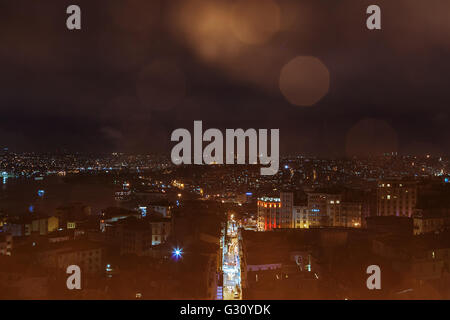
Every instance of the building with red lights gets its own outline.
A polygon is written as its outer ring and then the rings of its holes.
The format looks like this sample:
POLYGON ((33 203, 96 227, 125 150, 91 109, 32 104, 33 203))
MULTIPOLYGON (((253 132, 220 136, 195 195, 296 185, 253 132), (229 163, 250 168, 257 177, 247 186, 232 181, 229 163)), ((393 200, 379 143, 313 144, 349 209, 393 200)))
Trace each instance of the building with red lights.
POLYGON ((279 228, 293 228, 293 192, 281 192, 279 197, 264 197, 258 198, 257 205, 258 227, 258 231, 267 231, 279 228))
POLYGON ((258 226, 258 231, 268 231, 280 227, 281 202, 280 198, 262 197, 258 199, 257 204, 258 226))

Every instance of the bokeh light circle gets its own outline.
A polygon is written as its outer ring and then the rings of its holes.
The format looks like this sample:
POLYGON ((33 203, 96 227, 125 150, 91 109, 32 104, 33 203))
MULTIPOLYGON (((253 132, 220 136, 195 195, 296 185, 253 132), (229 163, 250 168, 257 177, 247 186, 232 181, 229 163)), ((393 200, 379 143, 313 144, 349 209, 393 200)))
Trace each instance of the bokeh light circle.
POLYGON ((309 56, 298 56, 286 64, 281 70, 279 82, 280 91, 291 104, 299 106, 311 106, 315 104, 327 94, 330 84, 330 76, 327 68, 318 58, 309 56))
POLYGON ((265 42, 271 38, 280 28, 280 9, 276 3, 272 0, 240 0, 235 3, 232 10, 231 27, 234 34, 241 42, 248 44, 260 44, 265 42))

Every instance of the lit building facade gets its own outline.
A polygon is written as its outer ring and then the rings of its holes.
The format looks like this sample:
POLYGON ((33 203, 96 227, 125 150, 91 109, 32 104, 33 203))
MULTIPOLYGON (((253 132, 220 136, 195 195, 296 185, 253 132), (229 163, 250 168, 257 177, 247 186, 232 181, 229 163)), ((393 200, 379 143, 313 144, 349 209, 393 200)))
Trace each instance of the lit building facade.
POLYGON ((356 202, 343 200, 342 194, 338 193, 337 194, 331 193, 309 193, 308 198, 307 215, 306 219, 308 227, 319 226, 342 227, 347 227, 360 228, 362 223, 362 202, 356 202))
POLYGON ((257 205, 258 227, 257 225, 258 231, 267 231, 279 228, 294 228, 293 207, 293 192, 281 192, 279 197, 264 197, 258 198, 257 205))
POLYGON ((257 203, 258 217, 257 227, 258 231, 266 231, 279 228, 305 228, 326 226, 335 227, 350 227, 357 228, 361 227, 362 221, 362 202, 349 201, 343 200, 342 193, 326 193, 312 192, 307 194, 307 203, 299 205, 293 205, 293 192, 281 192, 279 198, 273 198, 265 197, 259 198, 257 203))
POLYGON ((57 230, 59 226, 59 221, 58 217, 53 216, 49 217, 43 217, 31 216, 29 217, 21 217, 18 219, 13 219, 9 222, 3 226, 3 231, 12 234, 13 237, 29 236, 33 234, 46 235, 57 230))
POLYGON ((409 181, 390 179, 392 180, 379 180, 377 188, 377 215, 382 216, 401 216, 412 217, 414 212, 417 200, 417 185, 415 181, 409 181))
POLYGON ((338 213, 341 201, 341 195, 339 194, 317 193, 307 193, 308 203, 309 226, 332 226, 334 218, 338 213))
POLYGON ((258 226, 258 231, 268 231, 280 227, 281 203, 281 199, 279 198, 263 197, 258 199, 257 204, 258 226))
POLYGON ((293 206, 293 210, 294 228, 309 228, 309 223, 308 206, 304 205, 299 205, 297 206, 293 206))

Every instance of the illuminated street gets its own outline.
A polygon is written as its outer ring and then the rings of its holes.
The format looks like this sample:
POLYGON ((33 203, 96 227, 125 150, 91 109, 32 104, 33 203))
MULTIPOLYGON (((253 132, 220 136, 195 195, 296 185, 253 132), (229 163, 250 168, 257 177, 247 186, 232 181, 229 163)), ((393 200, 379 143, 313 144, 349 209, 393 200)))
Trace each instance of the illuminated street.
POLYGON ((238 232, 236 223, 232 214, 227 223, 227 227, 223 250, 223 267, 224 295, 224 300, 241 300, 241 277, 240 268, 239 247, 238 232))

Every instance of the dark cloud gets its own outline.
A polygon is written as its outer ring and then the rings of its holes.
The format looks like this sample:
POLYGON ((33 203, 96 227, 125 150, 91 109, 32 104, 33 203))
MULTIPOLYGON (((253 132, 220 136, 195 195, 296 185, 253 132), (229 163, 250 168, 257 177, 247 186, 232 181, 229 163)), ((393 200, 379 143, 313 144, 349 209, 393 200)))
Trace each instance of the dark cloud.
MULTIPOLYGON (((46 1, 14 0, 2 5, 0 60, 0 143, 16 150, 47 150, 64 149, 86 151, 170 151, 170 132, 177 127, 191 128, 194 120, 203 120, 205 127, 234 128, 279 128, 282 152, 301 152, 325 155, 345 155, 349 132, 365 119, 387 124, 397 140, 395 147, 401 152, 418 152, 424 149, 446 154, 450 150, 448 120, 450 62, 448 58, 450 46, 450 3, 438 0, 424 1, 413 0, 377 1, 382 9, 382 31, 368 31, 365 27, 365 10, 371 1, 280 0, 266 1, 260 15, 271 21, 270 28, 258 35, 257 30, 262 25, 258 15, 252 15, 251 4, 242 6, 247 11, 237 16, 233 1, 218 0, 130 1, 76 1, 82 9, 82 31, 68 31, 65 27, 65 9, 72 1, 46 1), (311 108, 291 105, 279 90, 279 78, 282 67, 297 56, 315 56, 327 67, 330 77, 329 92, 311 108), (275 15, 268 11, 275 4, 279 8, 275 15), (157 72, 147 69, 156 63, 157 72)), ((354 154, 367 151, 365 142, 359 140, 352 145, 354 154)))

